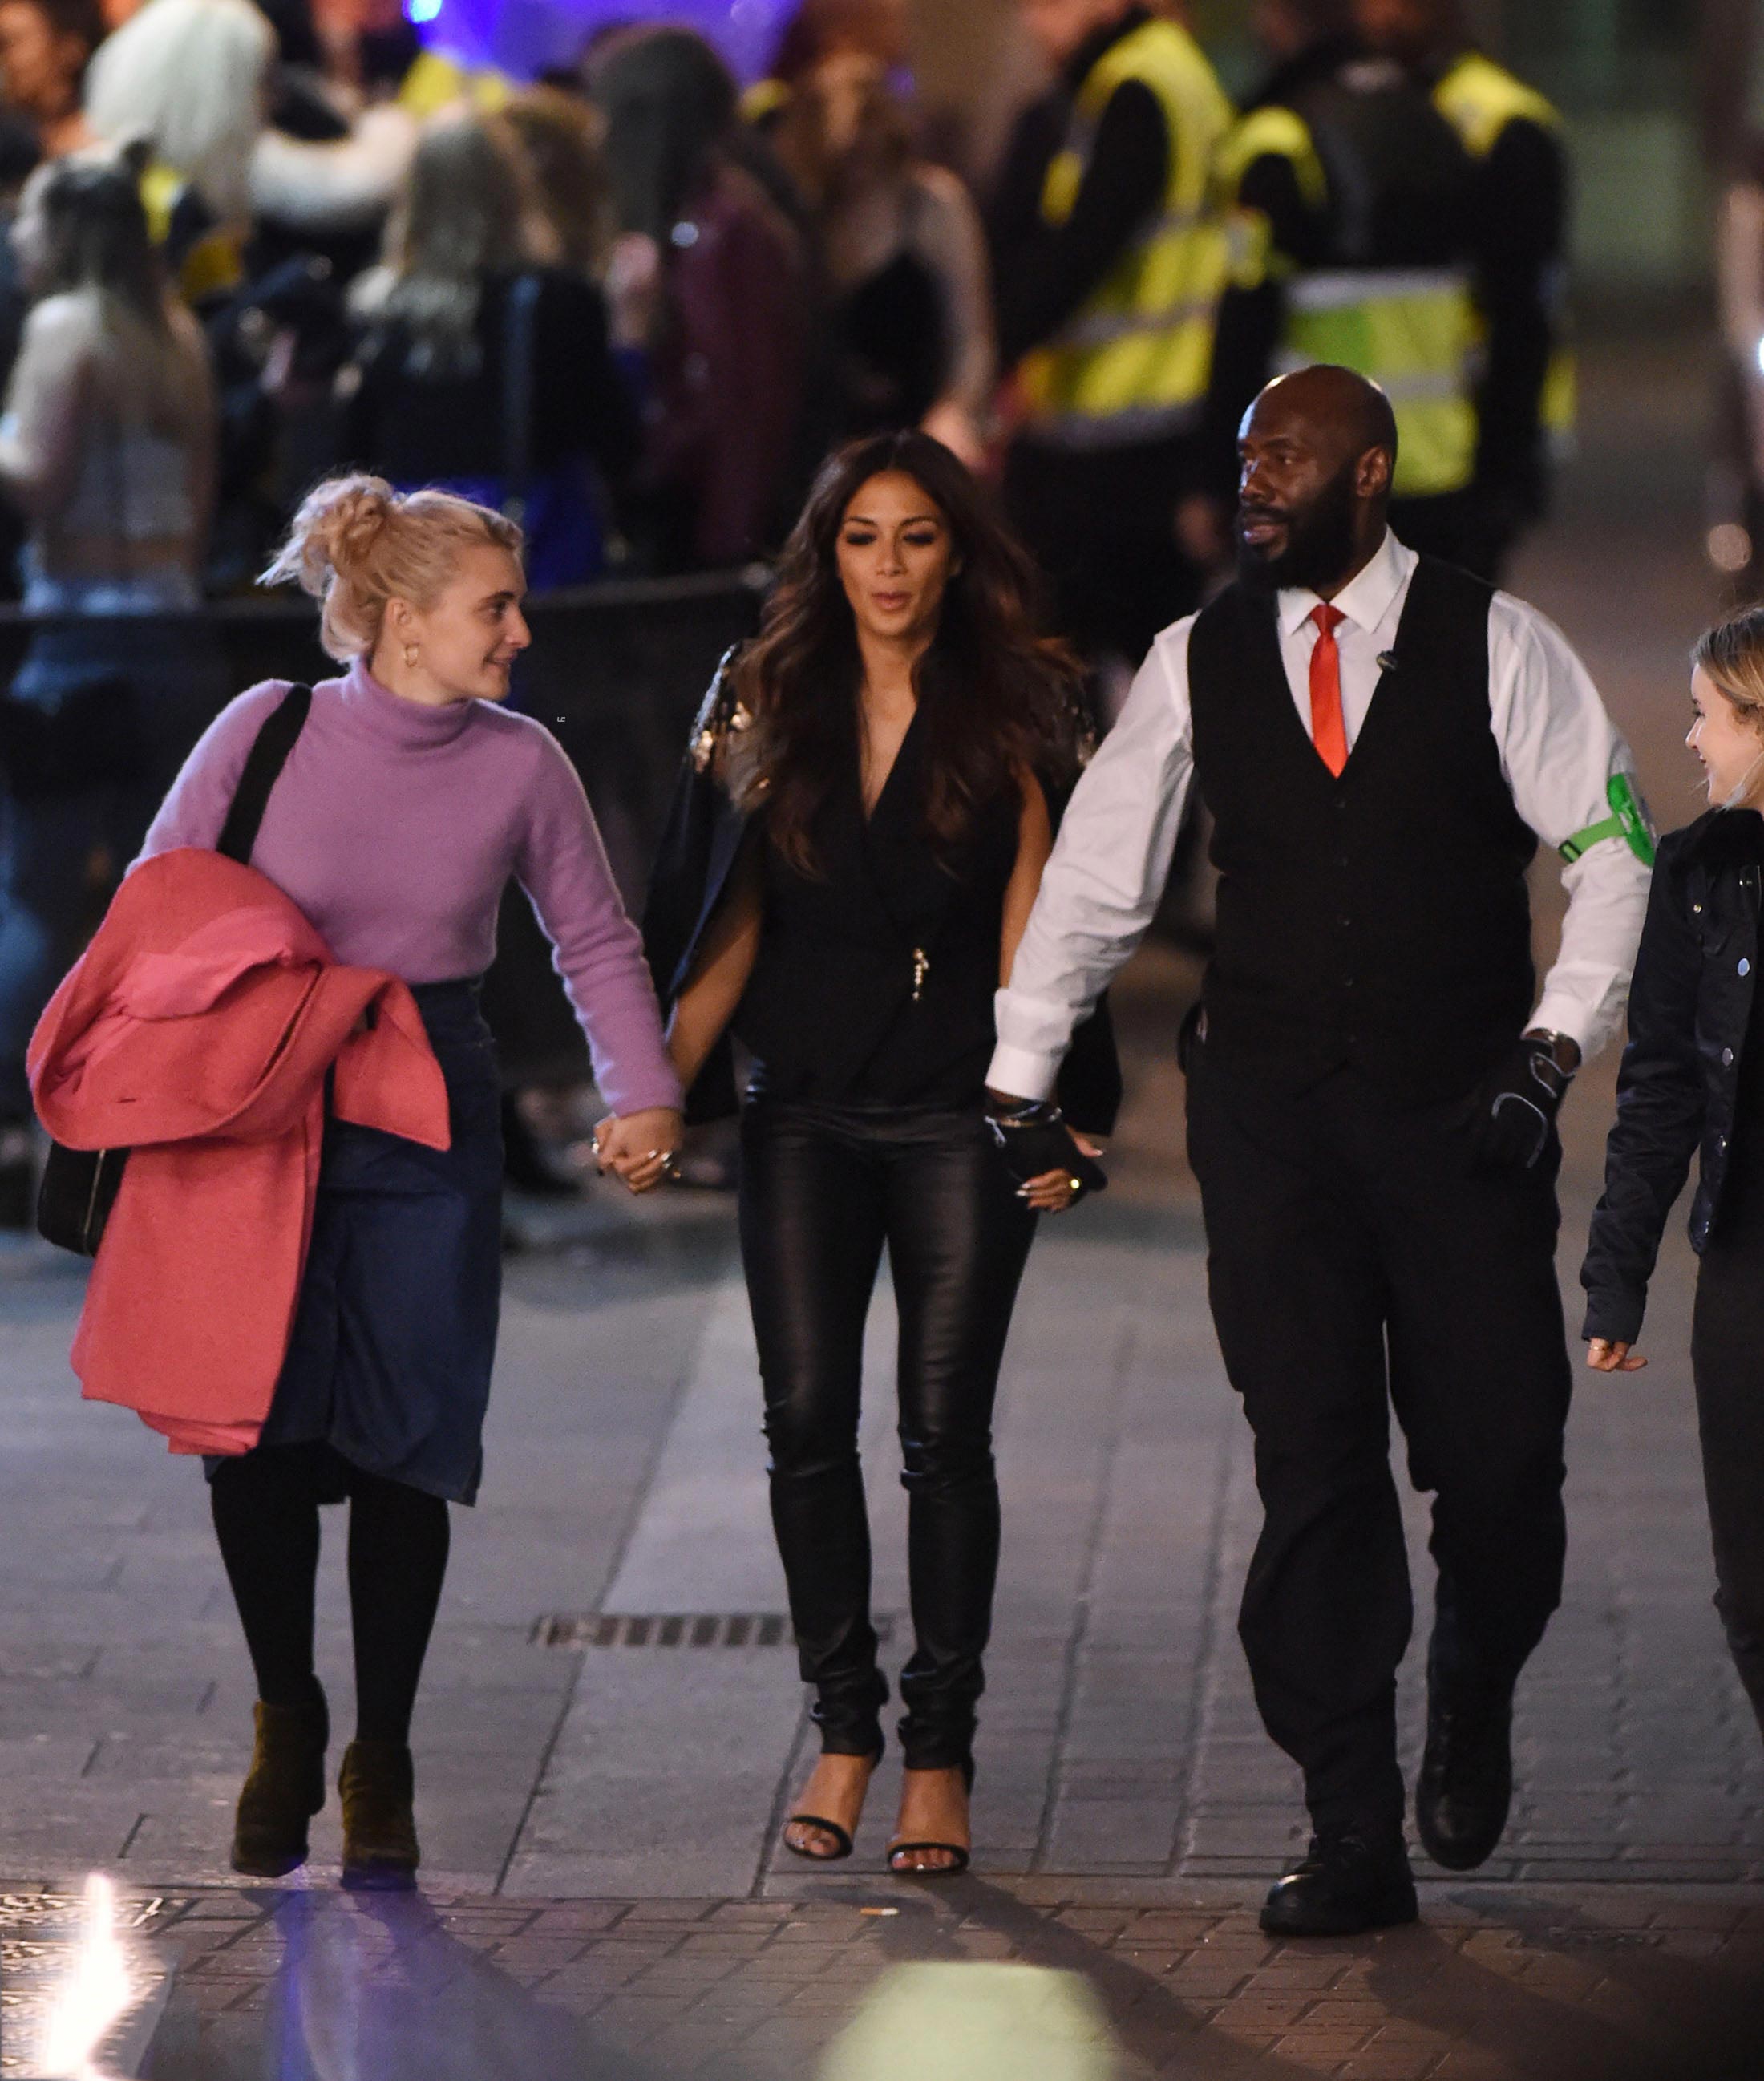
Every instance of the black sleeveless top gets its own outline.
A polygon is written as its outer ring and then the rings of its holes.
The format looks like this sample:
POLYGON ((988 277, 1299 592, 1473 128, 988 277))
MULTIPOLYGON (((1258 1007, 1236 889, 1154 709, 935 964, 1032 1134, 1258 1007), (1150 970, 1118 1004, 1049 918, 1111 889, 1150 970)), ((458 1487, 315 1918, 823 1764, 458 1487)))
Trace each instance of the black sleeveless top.
POLYGON ((750 1091, 779 1098, 859 1105, 960 1107, 979 1102, 995 1039, 993 997, 998 987, 1004 898, 1016 861, 1020 806, 1012 796, 984 808, 952 856, 936 854, 923 828, 923 711, 914 716, 875 809, 867 821, 855 756, 812 826, 819 873, 800 873, 766 839, 760 816, 764 909, 759 951, 733 1029, 756 1059, 750 1091))

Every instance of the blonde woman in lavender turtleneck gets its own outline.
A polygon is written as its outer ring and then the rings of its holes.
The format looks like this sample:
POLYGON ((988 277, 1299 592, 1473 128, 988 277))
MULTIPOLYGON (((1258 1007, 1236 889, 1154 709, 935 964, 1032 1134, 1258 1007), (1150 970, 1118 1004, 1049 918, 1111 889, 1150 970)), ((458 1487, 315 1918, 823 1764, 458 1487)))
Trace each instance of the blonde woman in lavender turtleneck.
MULTIPOLYGON (((305 1860, 309 1817, 323 1804, 330 1718, 313 1659, 320 1504, 347 1499, 358 1722, 341 1772, 346 1886, 408 1889, 418 1862, 408 1730, 447 1557, 450 1504, 476 1499, 501 1280, 499 1080, 477 990, 492 957, 500 892, 513 875, 533 902, 589 1041, 610 1116, 596 1137, 601 1165, 639 1192, 661 1182, 678 1140, 680 1098, 638 936, 622 908, 581 783, 556 740, 540 725, 501 708, 514 659, 527 643, 519 530, 502 515, 442 492, 397 496, 380 480, 355 476, 321 486, 304 505, 268 578, 295 580, 323 602, 323 642, 346 671, 314 687, 309 714, 271 793, 251 860, 298 905, 339 961, 392 972, 411 985, 448 1086, 453 1138, 447 1152, 334 1120, 328 1124, 309 1255, 288 1356, 258 1446, 209 1465, 214 1522, 257 1677, 256 1751, 238 1806, 232 1863, 252 1876, 279 1877, 305 1860)), ((287 692, 272 682, 242 694, 220 716, 190 758, 150 830, 143 854, 216 844, 256 734, 287 692)))

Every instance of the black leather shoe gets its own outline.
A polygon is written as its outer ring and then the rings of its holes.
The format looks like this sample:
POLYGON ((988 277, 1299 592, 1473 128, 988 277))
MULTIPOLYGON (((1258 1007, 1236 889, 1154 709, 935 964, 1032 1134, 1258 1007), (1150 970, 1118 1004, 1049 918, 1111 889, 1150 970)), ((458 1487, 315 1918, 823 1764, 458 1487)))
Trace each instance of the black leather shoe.
POLYGON ((1482 1864, 1497 1847, 1506 1824, 1512 1796, 1511 1726, 1513 1698, 1510 1688, 1461 1688, 1436 1682, 1430 1683, 1427 1737, 1416 1789, 1417 1830, 1429 1857, 1450 1870, 1468 1871, 1482 1864))
POLYGON ((1263 1932, 1282 1936, 1341 1936, 1414 1922, 1419 1915, 1416 1892, 1401 1835, 1373 1843, 1354 1832, 1313 1836, 1306 1858, 1271 1888, 1258 1919, 1263 1932))

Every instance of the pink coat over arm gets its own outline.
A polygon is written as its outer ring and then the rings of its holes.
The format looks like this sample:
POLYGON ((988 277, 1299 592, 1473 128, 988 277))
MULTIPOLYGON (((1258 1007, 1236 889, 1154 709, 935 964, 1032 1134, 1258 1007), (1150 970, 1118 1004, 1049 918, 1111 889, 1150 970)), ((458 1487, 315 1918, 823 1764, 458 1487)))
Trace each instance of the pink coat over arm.
POLYGON ((451 1139, 447 1087, 408 986, 384 971, 338 965, 296 906, 263 875, 206 849, 181 847, 146 860, 127 877, 94 941, 55 994, 34 1035, 27 1059, 38 1116, 56 1140, 78 1150, 126 1147, 132 1152, 94 1265, 71 1356, 86 1398, 132 1407, 178 1452, 237 1454, 254 1444, 268 1411, 288 1343, 311 1230, 330 1072, 336 1116, 444 1150, 451 1139))

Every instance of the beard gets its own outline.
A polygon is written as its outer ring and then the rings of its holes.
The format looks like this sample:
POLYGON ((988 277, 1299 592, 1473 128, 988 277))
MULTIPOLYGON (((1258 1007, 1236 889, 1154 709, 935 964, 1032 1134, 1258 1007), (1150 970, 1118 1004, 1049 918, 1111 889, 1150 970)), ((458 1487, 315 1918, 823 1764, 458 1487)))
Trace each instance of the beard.
POLYGON ((1354 486, 1356 464, 1350 461, 1328 481, 1308 504, 1276 515, 1286 523, 1286 540, 1278 554, 1270 554, 1237 537, 1237 562, 1240 580, 1247 588, 1266 593, 1287 588, 1318 591, 1340 580, 1354 562, 1357 508, 1354 486))

